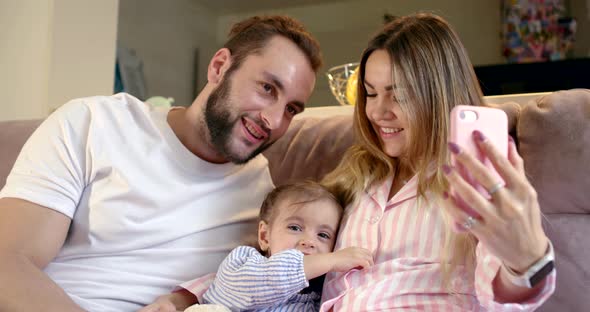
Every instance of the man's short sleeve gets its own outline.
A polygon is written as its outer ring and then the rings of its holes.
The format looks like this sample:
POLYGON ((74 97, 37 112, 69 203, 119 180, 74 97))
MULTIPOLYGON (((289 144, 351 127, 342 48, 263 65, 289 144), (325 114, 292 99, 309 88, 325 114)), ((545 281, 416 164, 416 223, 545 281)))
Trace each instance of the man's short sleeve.
POLYGON ((77 99, 64 105, 46 119, 34 132, 24 145, 7 179, 6 185, 0 192, 0 198, 11 197, 22 199, 56 210, 72 218, 81 195, 87 181, 87 165, 90 156, 88 144, 89 130, 91 126, 90 110, 83 99, 77 99))

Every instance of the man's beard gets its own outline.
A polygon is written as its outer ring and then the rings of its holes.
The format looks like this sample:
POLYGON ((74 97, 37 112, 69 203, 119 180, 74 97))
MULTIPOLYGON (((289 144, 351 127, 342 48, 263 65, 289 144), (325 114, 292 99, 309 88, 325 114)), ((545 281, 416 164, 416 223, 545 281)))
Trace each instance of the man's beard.
POLYGON ((230 102, 229 98, 231 87, 230 79, 232 74, 228 72, 225 78, 221 83, 210 95, 206 103, 204 114, 207 127, 209 131, 210 143, 220 155, 230 162, 237 164, 242 164, 246 163, 272 145, 275 142, 269 142, 269 138, 271 133, 268 128, 258 124, 268 132, 268 137, 262 144, 248 155, 239 155, 236 151, 232 151, 231 143, 232 139, 233 129, 237 124, 242 122, 242 116, 232 116, 232 109, 236 106, 230 102))

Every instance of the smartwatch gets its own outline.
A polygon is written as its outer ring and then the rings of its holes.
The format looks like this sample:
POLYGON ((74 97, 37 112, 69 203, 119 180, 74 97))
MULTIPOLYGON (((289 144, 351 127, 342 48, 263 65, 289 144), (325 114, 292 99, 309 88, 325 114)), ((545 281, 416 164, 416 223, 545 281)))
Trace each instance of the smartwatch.
POLYGON ((552 244, 550 240, 548 240, 549 244, 546 254, 523 273, 517 273, 507 266, 503 265, 507 272, 508 279, 515 285, 522 287, 531 288, 535 287, 541 281, 554 270, 554 262, 555 258, 552 244))

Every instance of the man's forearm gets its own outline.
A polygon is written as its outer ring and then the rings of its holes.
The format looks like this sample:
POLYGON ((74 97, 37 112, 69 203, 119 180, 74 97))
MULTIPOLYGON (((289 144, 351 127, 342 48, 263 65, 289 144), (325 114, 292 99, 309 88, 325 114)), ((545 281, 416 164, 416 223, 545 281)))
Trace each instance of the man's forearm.
POLYGON ((0 255, 0 293, 0 311, 49 311, 78 312, 85 311, 75 304, 68 295, 43 272, 24 256, 4 253, 0 255))

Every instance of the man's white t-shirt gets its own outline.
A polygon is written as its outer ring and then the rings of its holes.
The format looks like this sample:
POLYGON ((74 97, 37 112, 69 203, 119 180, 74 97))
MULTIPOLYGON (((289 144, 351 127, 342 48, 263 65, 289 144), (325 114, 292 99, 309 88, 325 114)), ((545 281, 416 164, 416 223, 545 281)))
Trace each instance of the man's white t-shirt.
POLYGON ((35 132, 24 146, 1 192, 0 197, 12 197, 24 199, 60 212, 73 219, 64 246, 56 258, 45 268, 45 272, 77 303, 88 311, 134 311, 151 302, 158 296, 169 292, 180 283, 217 270, 218 265, 233 248, 244 243, 244 238, 257 232, 255 222, 263 198, 273 187, 266 159, 261 154, 245 165, 211 164, 197 157, 184 147, 167 123, 168 109, 153 108, 126 93, 112 96, 84 98, 71 101, 52 114, 35 132))

